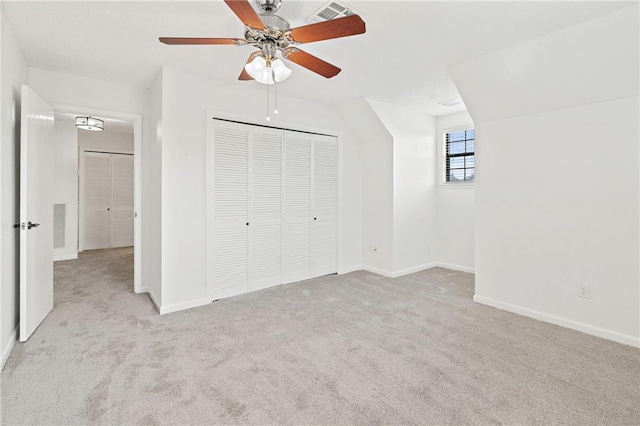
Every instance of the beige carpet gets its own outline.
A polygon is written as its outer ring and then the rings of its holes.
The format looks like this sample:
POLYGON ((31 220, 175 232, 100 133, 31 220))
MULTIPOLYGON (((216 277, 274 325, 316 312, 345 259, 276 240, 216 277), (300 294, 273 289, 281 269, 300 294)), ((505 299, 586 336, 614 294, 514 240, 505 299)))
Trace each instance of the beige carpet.
POLYGON ((55 270, 55 309, 26 344, 17 344, 1 376, 2 424, 348 424, 640 424, 640 350, 472 303, 473 275, 437 268, 393 280, 364 272, 321 278, 244 295, 186 311, 159 317, 147 296, 132 294, 132 249, 83 253, 78 261, 57 262, 55 270))

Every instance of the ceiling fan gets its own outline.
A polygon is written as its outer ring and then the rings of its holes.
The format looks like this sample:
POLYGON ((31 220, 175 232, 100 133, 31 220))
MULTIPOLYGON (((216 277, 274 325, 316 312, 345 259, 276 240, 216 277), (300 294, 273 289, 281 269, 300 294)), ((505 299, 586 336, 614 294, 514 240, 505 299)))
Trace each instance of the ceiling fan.
POLYGON ((255 80, 264 84, 271 84, 284 80, 292 73, 279 58, 284 58, 327 78, 331 78, 339 73, 341 69, 296 47, 300 44, 338 38, 365 33, 365 22, 356 14, 327 21, 294 28, 283 18, 275 14, 281 4, 281 0, 256 0, 262 13, 258 14, 247 0, 223 0, 246 26, 244 38, 188 38, 160 37, 160 42, 170 45, 234 45, 239 46, 250 45, 260 49, 250 55, 238 79, 243 80, 255 80))

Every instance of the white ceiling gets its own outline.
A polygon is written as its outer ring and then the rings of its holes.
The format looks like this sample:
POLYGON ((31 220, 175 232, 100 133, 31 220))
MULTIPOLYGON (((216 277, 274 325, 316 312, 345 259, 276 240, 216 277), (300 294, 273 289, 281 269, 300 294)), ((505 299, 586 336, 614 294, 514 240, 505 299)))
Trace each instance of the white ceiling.
MULTIPOLYGON (((134 134, 134 123, 131 121, 100 116, 94 116, 104 121, 104 132, 112 132, 128 134, 134 134)), ((77 113, 55 111, 55 117, 56 121, 75 122, 77 116, 84 115, 88 115, 80 111, 77 113)))
MULTIPOLYGON (((342 68, 342 74, 327 80, 294 64, 292 76, 278 87, 279 92, 331 105, 337 105, 354 98, 368 97, 438 115, 464 110, 463 104, 452 107, 440 106, 438 102, 460 97, 447 72, 447 68, 500 49, 606 14, 635 3, 612 1, 483 2, 381 1, 350 0, 342 2, 361 12, 367 25, 367 34, 303 45, 302 49, 342 68)), ((191 37, 243 37, 243 25, 221 0, 189 2, 181 1, 88 2, 50 1, 42 2, 2 0, 1 7, 24 52, 29 66, 145 87, 149 87, 161 67, 166 66, 237 84, 259 84, 255 82, 237 82, 237 77, 252 48, 248 46, 167 46, 157 42, 160 36, 191 37)), ((324 1, 282 0, 283 5, 278 14, 287 19, 293 27, 306 24, 304 20, 322 5, 324 1)))

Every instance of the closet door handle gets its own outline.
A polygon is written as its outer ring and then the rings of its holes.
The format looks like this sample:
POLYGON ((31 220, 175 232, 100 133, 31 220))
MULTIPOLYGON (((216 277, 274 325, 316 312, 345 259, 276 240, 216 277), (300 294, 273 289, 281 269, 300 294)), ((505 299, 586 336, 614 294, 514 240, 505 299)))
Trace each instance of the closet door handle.
POLYGON ((246 225, 249 226, 249 222, 247 222, 246 225))
POLYGON ((107 208, 107 211, 110 211, 110 208, 107 208))

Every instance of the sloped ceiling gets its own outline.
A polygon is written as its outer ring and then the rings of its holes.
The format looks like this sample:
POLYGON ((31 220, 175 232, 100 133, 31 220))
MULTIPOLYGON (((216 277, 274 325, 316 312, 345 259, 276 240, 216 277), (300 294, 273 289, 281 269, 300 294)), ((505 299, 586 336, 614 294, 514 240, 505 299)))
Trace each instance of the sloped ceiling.
MULTIPOLYGON (((278 88, 283 93, 330 105, 338 105, 355 98, 367 97, 437 115, 452 113, 464 109, 464 105, 443 108, 438 102, 460 97, 446 70, 451 66, 629 6, 633 2, 450 2, 414 1, 365 1, 349 0, 346 4, 361 12, 367 24, 367 33, 359 36, 304 45, 303 49, 342 68, 342 73, 329 81, 291 63, 294 74, 278 88)), ((159 36, 194 37, 243 37, 243 25, 221 0, 201 1, 124 2, 12 1, 3 0, 1 7, 25 54, 29 66, 149 88, 160 67, 167 66, 235 84, 258 85, 254 82, 237 82, 237 77, 252 48, 247 46, 167 46, 158 42, 159 36)), ((285 0, 279 12, 293 27, 306 24, 305 19, 326 3, 317 1, 285 0)))

